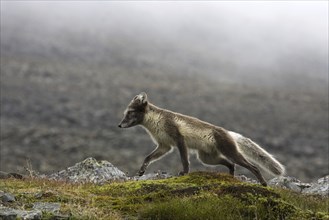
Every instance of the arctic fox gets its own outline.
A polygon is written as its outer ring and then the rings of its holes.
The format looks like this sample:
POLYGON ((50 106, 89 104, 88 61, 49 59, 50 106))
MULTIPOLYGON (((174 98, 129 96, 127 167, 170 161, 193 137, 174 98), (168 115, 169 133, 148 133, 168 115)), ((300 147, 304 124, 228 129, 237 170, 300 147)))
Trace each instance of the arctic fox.
POLYGON ((267 184, 259 169, 260 168, 274 175, 283 175, 285 171, 284 166, 281 164, 272 156, 258 145, 249 139, 239 134, 200 120, 196 118, 174 112, 157 107, 149 102, 146 93, 142 92, 134 97, 126 109, 122 120, 118 126, 124 128, 140 125, 145 128, 157 146, 145 159, 138 173, 139 175, 143 175, 148 165, 171 151, 172 147, 177 147, 180 153, 183 170, 179 173, 182 175, 189 172, 189 168, 188 149, 193 149, 197 151, 198 158, 202 163, 210 165, 216 165, 221 164, 227 166, 230 174, 234 176, 235 167, 235 163, 250 170, 258 179, 262 185, 266 186, 267 184))

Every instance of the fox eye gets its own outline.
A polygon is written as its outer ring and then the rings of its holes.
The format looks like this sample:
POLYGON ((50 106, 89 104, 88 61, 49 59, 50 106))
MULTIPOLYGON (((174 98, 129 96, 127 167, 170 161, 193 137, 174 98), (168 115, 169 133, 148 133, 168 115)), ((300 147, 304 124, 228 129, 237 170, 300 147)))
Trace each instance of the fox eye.
POLYGON ((126 113, 131 114, 136 112, 134 110, 130 110, 126 113))

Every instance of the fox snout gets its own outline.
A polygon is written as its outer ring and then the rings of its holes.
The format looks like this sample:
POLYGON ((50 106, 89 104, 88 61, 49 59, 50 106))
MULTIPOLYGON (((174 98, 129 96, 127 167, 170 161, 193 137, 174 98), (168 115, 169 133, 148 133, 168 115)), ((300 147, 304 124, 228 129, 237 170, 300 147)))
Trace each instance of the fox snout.
POLYGON ((129 124, 129 122, 125 116, 120 122, 118 125, 119 128, 125 128, 130 127, 129 124))
POLYGON ((126 128, 128 126, 125 126, 121 121, 118 125, 119 128, 126 128))
POLYGON ((119 122, 118 127, 121 128, 126 128, 127 126, 127 121, 126 117, 122 117, 124 118, 119 122))
POLYGON ((128 123, 124 120, 122 120, 118 125, 119 128, 125 128, 132 127, 128 124, 130 123, 128 123))

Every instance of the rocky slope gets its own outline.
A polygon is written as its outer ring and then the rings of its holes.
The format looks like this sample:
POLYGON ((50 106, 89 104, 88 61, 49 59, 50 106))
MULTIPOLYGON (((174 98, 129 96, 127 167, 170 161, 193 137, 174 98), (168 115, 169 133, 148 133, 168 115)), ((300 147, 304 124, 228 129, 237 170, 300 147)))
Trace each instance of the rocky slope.
MULTIPOLYGON (((316 182, 307 184, 291 177, 285 177, 275 178, 269 181, 270 188, 261 187, 255 180, 239 175, 236 180, 228 175, 209 173, 193 173, 183 177, 175 177, 162 173, 150 174, 139 177, 129 177, 110 163, 106 161, 98 161, 93 158, 88 158, 64 170, 50 175, 39 175, 32 177, 24 177, 20 180, 15 180, 13 176, 1 174, 3 179, 0 185, 4 191, 0 191, 0 219, 62 219, 87 218, 86 213, 71 206, 76 202, 81 204, 84 200, 88 205, 87 198, 83 199, 78 196, 93 197, 98 195, 102 197, 91 203, 97 207, 101 201, 108 208, 116 210, 116 212, 95 214, 92 218, 102 219, 110 216, 115 219, 128 218, 133 218, 137 217, 142 219, 146 216, 152 216, 156 213, 157 218, 161 219, 160 211, 152 208, 152 212, 144 212, 142 207, 155 205, 159 202, 165 204, 164 196, 168 193, 172 196, 179 198, 178 203, 183 203, 184 198, 195 199, 201 196, 213 200, 209 193, 225 194, 227 204, 233 199, 229 195, 242 200, 246 210, 250 202, 257 206, 259 210, 249 210, 247 214, 242 214, 244 219, 257 215, 265 216, 270 215, 280 216, 286 219, 294 218, 305 219, 313 216, 317 219, 329 219, 329 212, 325 210, 326 205, 329 201, 329 175, 320 179, 316 182), (111 201, 117 196, 114 191, 121 189, 122 196, 119 201, 128 200, 124 203, 111 201), (141 198, 137 197, 131 201, 128 197, 134 195, 133 191, 138 194, 142 190, 141 198), (300 204, 295 204, 290 199, 301 199, 303 208, 299 208, 300 204), (319 203, 324 203, 324 209, 319 208, 319 203), (137 206, 132 209, 127 210, 127 206, 137 206), (135 201, 140 199, 145 200, 141 203, 135 201), (110 193, 110 198, 103 198, 110 193), (81 189, 76 192, 73 188, 81 189), (318 208, 314 211, 311 206, 318 208), (97 195, 89 195, 90 192, 97 195)), ((186 216, 190 215, 189 210, 184 210, 186 216)), ((203 214, 201 213, 193 218, 201 218, 203 214)), ((208 217, 212 217, 214 213, 208 213, 208 217)), ((193 202, 189 205, 197 207, 193 202)), ((209 208, 209 204, 203 204, 209 208)), ((232 215, 227 219, 233 219, 232 215)))

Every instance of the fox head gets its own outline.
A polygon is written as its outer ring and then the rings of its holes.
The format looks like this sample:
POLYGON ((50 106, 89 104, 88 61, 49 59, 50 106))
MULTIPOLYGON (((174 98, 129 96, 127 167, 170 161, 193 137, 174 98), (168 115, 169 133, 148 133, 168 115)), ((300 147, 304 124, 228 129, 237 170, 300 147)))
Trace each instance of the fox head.
POLYGON ((118 127, 123 128, 127 128, 141 124, 143 121, 146 110, 146 109, 148 102, 147 95, 144 91, 138 95, 136 95, 126 108, 123 118, 119 124, 118 127))

